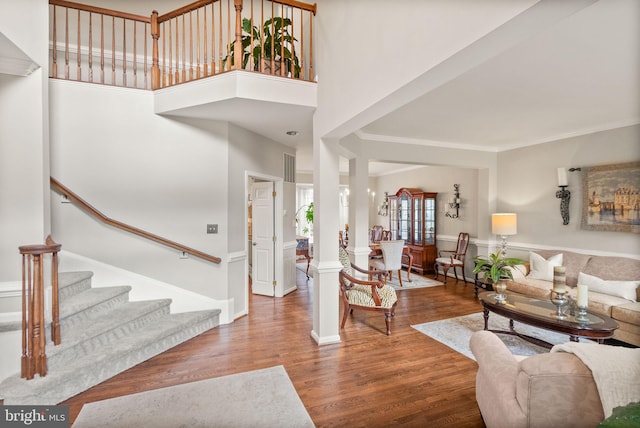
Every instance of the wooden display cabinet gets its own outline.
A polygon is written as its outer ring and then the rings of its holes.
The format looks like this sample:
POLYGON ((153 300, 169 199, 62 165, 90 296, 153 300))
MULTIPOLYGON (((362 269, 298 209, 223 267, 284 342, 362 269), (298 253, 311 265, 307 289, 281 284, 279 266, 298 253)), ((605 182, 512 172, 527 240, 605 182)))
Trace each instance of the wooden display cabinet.
POLYGON ((434 264, 437 253, 436 246, 436 199, 437 193, 431 192, 425 192, 417 188, 400 188, 395 195, 389 195, 389 214, 391 239, 403 239, 413 255, 413 269, 421 274, 434 273, 434 264))

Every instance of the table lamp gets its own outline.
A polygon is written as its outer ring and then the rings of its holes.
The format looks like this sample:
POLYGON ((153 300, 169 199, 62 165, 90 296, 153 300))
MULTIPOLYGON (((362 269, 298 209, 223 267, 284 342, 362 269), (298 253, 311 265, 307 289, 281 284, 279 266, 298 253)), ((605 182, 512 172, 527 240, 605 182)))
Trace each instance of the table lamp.
POLYGON ((505 258, 506 254, 507 240, 507 236, 513 235, 517 234, 517 215, 514 213, 496 213, 492 215, 492 233, 501 237, 501 257, 505 258))

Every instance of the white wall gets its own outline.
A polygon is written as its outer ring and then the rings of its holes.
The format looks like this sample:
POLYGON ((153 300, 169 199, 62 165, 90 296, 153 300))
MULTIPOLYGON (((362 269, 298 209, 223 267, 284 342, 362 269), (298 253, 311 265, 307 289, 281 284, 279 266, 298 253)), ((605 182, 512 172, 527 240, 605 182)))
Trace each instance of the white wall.
POLYGON ((0 31, 41 67, 26 77, 0 75, 0 219, 0 281, 11 281, 21 279, 21 269, 18 246, 28 244, 42 244, 50 228, 48 202, 48 167, 48 107, 47 103, 48 63, 47 41, 48 37, 48 2, 43 0, 25 1, 0 0, 0 31))
POLYGON ((227 281, 228 225, 227 215, 228 125, 221 122, 165 118, 153 114, 153 94, 149 91, 135 90, 63 81, 51 81, 51 118, 52 176, 111 218, 221 258, 223 262, 218 265, 196 258, 180 259, 177 251, 117 230, 96 221, 71 204, 61 204, 55 194, 52 209, 54 237, 63 244, 65 250, 188 289, 215 299, 228 299, 227 281), (221 226, 217 235, 206 234, 207 223, 217 223, 221 226))
POLYGON ((640 256, 640 241, 637 234, 620 232, 609 232, 581 230, 580 226, 582 211, 582 177, 580 172, 568 172, 568 188, 571 192, 569 225, 563 225, 559 207, 561 201, 554 196, 557 190, 557 168, 583 167, 640 161, 640 125, 636 125, 547 143, 500 153, 498 157, 499 170, 498 175, 498 210, 505 212, 516 212, 518 216, 518 234, 510 239, 509 242, 578 249, 584 252, 607 252, 640 256))

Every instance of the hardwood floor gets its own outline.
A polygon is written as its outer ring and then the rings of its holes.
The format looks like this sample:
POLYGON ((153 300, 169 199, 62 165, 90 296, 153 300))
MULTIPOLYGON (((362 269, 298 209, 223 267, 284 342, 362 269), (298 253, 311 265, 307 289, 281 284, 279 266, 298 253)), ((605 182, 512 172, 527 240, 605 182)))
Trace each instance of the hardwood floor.
POLYGON ((298 290, 282 298, 255 296, 250 297, 250 314, 229 325, 220 326, 128 370, 62 403, 69 406, 72 423, 85 403, 178 384, 279 365, 284 366, 313 421, 319 427, 384 427, 395 425, 422 427, 429 426, 484 427, 475 399, 475 377, 477 366, 475 362, 410 327, 411 325, 479 312, 481 308, 474 296, 473 285, 449 279, 446 286, 410 290, 398 292, 399 301, 390 336, 385 335, 384 315, 371 312, 354 312, 341 333, 341 343, 319 347, 310 336, 312 325, 312 280, 308 281, 302 271, 298 270, 298 290))

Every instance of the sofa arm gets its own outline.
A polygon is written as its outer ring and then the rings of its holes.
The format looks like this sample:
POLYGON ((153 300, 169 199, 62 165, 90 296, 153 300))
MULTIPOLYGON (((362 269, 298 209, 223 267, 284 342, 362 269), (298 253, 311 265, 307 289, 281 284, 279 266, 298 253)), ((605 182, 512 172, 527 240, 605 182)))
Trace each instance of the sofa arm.
POLYGON ((527 418, 517 401, 516 396, 517 378, 519 363, 497 335, 488 331, 476 331, 471 337, 470 346, 479 366, 476 378, 476 399, 486 426, 490 428, 512 428, 525 427, 527 423, 527 418))

